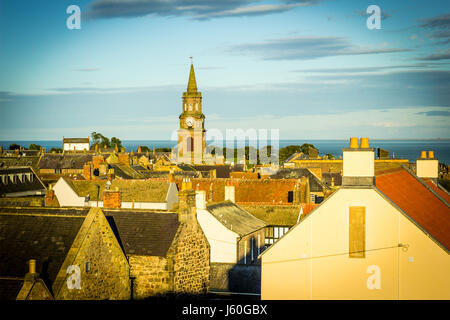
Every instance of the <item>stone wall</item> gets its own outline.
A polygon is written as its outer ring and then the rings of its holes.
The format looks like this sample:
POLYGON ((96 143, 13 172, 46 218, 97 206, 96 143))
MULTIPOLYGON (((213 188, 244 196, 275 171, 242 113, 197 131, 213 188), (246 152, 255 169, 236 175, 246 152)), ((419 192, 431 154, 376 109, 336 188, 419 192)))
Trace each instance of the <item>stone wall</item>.
POLYGON ((98 208, 92 208, 84 222, 55 281, 53 287, 55 299, 62 300, 105 300, 130 299, 130 281, 129 276, 130 268, 127 260, 103 213, 98 208), (69 288, 67 281, 73 274, 67 274, 67 268, 71 265, 78 266, 80 271, 80 289, 69 288))
POLYGON ((164 257, 152 256, 147 256, 129 255, 130 272, 130 276, 134 278, 132 287, 133 291, 133 299, 141 299, 157 295, 165 294, 171 290, 172 280, 172 276, 169 270, 168 260, 164 257))
POLYGON ((210 250, 209 244, 199 224, 195 221, 194 223, 182 223, 175 237, 173 244, 169 250, 168 255, 172 258, 173 286, 173 292, 177 293, 198 294, 204 294, 208 292, 209 286, 210 250))

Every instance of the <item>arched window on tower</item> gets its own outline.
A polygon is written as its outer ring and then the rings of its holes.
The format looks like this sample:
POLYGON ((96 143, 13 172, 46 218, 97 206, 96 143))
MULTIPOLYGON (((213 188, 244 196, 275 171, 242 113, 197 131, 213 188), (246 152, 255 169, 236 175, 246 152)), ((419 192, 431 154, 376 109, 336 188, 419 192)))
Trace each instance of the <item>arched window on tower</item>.
POLYGON ((193 146, 194 148, 193 144, 194 142, 192 137, 188 137, 187 140, 187 152, 192 152, 193 150, 193 146))

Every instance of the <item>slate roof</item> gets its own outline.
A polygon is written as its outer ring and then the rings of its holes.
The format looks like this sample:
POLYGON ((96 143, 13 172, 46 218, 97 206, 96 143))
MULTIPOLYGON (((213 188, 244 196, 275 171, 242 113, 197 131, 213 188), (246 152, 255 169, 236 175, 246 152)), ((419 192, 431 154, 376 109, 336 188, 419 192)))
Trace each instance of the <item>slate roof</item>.
POLYGON ((302 177, 309 177, 310 191, 313 192, 322 192, 326 186, 322 183, 320 179, 309 170, 306 168, 282 168, 274 174, 269 176, 270 179, 299 179, 302 177))
POLYGON ((444 246, 448 251, 450 248, 450 210, 449 206, 439 199, 436 194, 432 189, 425 186, 423 181, 405 168, 397 168, 376 173, 376 187, 428 233, 444 246))
POLYGON ((131 167, 126 165, 116 164, 110 164, 110 168, 111 166, 114 170, 115 177, 119 177, 123 179, 141 179, 145 178, 145 176, 131 167))
POLYGON ((89 143, 89 138, 63 138, 63 143, 89 143))
POLYGON ((42 157, 39 163, 39 168, 42 169, 83 169, 84 164, 88 162, 92 161, 93 155, 91 154, 46 154, 42 156, 42 157))
POLYGON ((342 176, 340 173, 336 172, 337 173, 329 172, 322 172, 322 182, 326 184, 327 186, 331 186, 331 182, 333 177, 334 179, 334 186, 341 186, 342 184, 342 176))
POLYGON ((0 301, 11 300, 16 300, 17 296, 18 295, 23 284, 23 279, 13 278, 0 278, 0 301))
MULTIPOLYGON (((126 180, 114 179, 109 190, 114 190, 117 186, 121 194, 122 201, 129 202, 133 201, 138 202, 153 202, 160 203, 165 202, 169 187, 169 181, 151 180, 126 180)), ((71 180, 66 177, 62 177, 73 189, 79 196, 85 197, 89 195, 91 201, 97 200, 97 185, 100 185, 99 200, 102 200, 103 191, 106 189, 106 180, 71 180)))
POLYGON ((22 176, 22 182, 18 177, 14 183, 10 181, 8 176, 8 183, 3 183, 2 179, 0 179, 0 195, 11 195, 19 193, 31 192, 31 193, 35 192, 45 194, 46 188, 30 167, 15 167, 17 168, 0 169, 0 176, 5 175, 18 175, 22 176), (26 176, 27 174, 32 176, 31 181, 26 176))
POLYGON ((230 177, 231 167, 230 165, 190 165, 197 171, 205 171, 216 170, 216 178, 228 178, 230 177))
POLYGON ((46 208, 0 208, 0 277, 24 277, 28 270, 28 261, 31 259, 37 259, 36 269, 42 279, 48 283, 53 283, 84 220, 85 215, 80 215, 83 211, 87 214, 87 210, 68 209, 62 210, 53 210, 46 208), (79 213, 74 215, 70 216, 71 213, 79 213), (51 215, 47 215, 50 211, 51 215))
POLYGON ((0 168, 10 167, 23 166, 30 166, 35 168, 37 167, 39 162, 40 156, 4 156, 0 157, 0 168))
POLYGON ((207 206, 206 209, 208 211, 220 222, 226 227, 241 236, 247 235, 264 227, 267 225, 265 222, 255 217, 251 214, 234 203, 230 201, 225 201, 223 202, 207 206))
POLYGON ((102 209, 119 243, 126 254, 153 256, 165 256, 172 242, 180 224, 178 220, 178 215, 175 213, 148 211, 141 210, 137 211, 128 210, 112 210, 102 209))

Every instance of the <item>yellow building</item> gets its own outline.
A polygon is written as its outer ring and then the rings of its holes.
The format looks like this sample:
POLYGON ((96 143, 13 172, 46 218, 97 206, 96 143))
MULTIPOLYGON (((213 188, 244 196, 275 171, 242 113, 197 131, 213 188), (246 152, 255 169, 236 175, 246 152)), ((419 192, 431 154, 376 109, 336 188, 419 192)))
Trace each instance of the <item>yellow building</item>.
POLYGON ((374 150, 368 146, 368 139, 362 139, 359 147, 357 139, 352 138, 351 147, 343 149, 343 185, 314 210, 286 233, 281 239, 260 255, 262 266, 261 299, 450 299, 450 293, 450 214, 448 193, 438 192, 428 184, 434 179, 435 170, 430 170, 429 166, 434 165, 436 159, 421 159, 416 165, 424 165, 425 176, 418 177, 405 167, 374 173, 374 150))

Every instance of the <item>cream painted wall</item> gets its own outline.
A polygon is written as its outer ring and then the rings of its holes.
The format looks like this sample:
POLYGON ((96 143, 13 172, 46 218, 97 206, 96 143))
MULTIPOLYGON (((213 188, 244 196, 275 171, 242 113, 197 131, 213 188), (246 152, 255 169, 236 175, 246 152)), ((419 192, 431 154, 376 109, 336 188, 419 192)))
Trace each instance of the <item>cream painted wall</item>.
POLYGON ((64 143, 63 149, 66 150, 89 150, 89 143, 64 143))
POLYGON ((421 160, 417 159, 416 166, 417 176, 423 178, 438 178, 438 160, 430 160, 432 159, 421 160))
POLYGON ((60 178, 57 182, 53 187, 53 189, 60 205, 61 206, 84 206, 85 204, 85 197, 81 197, 77 195, 75 191, 69 186, 63 178, 60 178))
POLYGON ((197 219, 210 245, 210 254, 211 262, 232 263, 237 263, 237 242, 238 234, 228 229, 206 210, 197 209, 197 219))
POLYGON ((343 151, 343 176, 356 177, 365 177, 374 176, 374 151, 361 151, 359 148, 358 151, 343 151))
POLYGON ((449 255, 410 221, 378 192, 374 189, 344 189, 339 190, 329 198, 310 215, 293 228, 282 238, 262 255, 262 274, 261 295, 262 299, 428 299, 450 299, 449 275, 450 265, 449 255), (349 206, 366 206, 366 258, 348 258, 349 243, 349 206), (372 267, 380 270, 380 289, 368 289, 367 281, 374 278, 372 267), (396 246, 400 243, 406 243, 410 245, 407 252, 396 246), (407 263, 409 254, 413 256, 416 262, 407 263))

